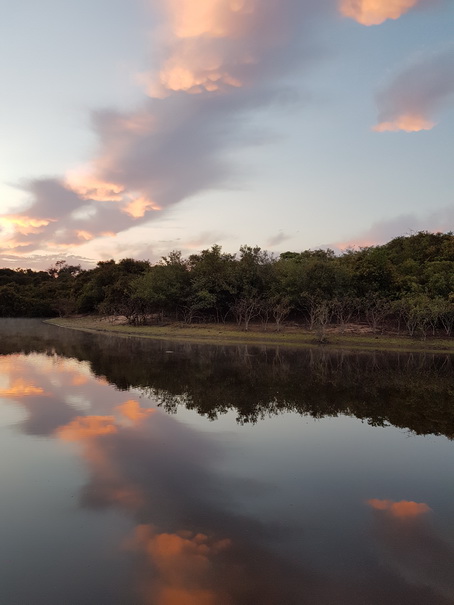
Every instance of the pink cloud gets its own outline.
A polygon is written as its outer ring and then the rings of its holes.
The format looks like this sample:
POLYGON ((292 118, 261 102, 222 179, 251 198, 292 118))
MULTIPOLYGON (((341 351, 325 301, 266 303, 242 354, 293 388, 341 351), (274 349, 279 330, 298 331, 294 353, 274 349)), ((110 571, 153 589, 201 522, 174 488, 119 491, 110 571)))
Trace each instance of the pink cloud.
POLYGON ((365 26, 378 25, 389 19, 393 20, 397 19, 414 7, 422 3, 425 0, 340 0, 339 9, 342 15, 353 19, 365 26))
POLYGON ((377 103, 379 111, 378 122, 372 129, 377 132, 394 131, 416 132, 433 128, 437 122, 433 118, 454 94, 454 47, 449 47, 438 52, 420 56, 410 64, 396 74, 377 96, 377 103))
POLYGON ((385 243, 396 237, 418 231, 445 232, 452 230, 454 225, 454 207, 449 207, 421 216, 414 214, 405 214, 389 219, 376 222, 368 229, 347 240, 335 243, 331 246, 339 250, 345 250, 349 248, 364 247, 385 243))
MULTIPOLYGON (((147 95, 138 108, 128 112, 101 110, 93 113, 93 127, 98 139, 98 152, 86 166, 72 170, 60 178, 40 179, 30 183, 27 190, 29 198, 23 210, 14 215, 16 221, 8 224, 3 250, 9 254, 25 246, 29 254, 45 250, 52 253, 82 245, 87 241, 126 231, 132 227, 146 223, 186 198, 211 189, 229 187, 236 177, 236 167, 229 158, 234 150, 258 143, 248 128, 248 117, 256 109, 272 102, 279 103, 284 77, 315 60, 317 54, 313 48, 313 19, 325 5, 313 0, 207 0, 167 0, 151 2, 161 16, 161 23, 153 38, 158 42, 154 54, 160 57, 158 69, 140 75, 147 95)), ((259 143, 266 141, 266 134, 259 143)))

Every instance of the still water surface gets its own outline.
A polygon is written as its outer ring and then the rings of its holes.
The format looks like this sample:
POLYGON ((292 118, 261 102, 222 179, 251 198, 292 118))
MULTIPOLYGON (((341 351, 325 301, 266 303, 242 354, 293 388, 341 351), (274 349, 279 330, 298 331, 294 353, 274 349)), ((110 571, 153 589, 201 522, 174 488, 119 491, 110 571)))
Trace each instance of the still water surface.
POLYGON ((453 359, 449 356, 387 354, 329 353, 324 350, 280 350, 269 347, 217 347, 136 340, 74 332, 28 320, 0 320, 0 604, 9 605, 287 605, 381 604, 444 605, 454 603, 454 399, 453 359))

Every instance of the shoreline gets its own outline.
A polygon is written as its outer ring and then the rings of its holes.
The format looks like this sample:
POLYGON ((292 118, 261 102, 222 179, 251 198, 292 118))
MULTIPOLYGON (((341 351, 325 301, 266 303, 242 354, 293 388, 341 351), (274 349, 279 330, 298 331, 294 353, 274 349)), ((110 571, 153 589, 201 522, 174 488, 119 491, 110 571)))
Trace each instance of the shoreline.
POLYGON ((161 325, 135 326, 124 324, 115 324, 96 316, 87 317, 57 318, 45 320, 46 323, 60 327, 93 333, 112 334, 117 336, 186 342, 201 344, 230 345, 240 344, 280 346, 297 348, 348 349, 352 350, 454 354, 454 339, 442 338, 429 338, 425 340, 414 339, 407 336, 391 334, 351 333, 327 332, 325 343, 317 342, 315 334, 304 328, 285 328, 280 332, 265 330, 260 326, 253 326, 251 330, 246 332, 231 324, 198 324, 186 325, 179 323, 161 325))

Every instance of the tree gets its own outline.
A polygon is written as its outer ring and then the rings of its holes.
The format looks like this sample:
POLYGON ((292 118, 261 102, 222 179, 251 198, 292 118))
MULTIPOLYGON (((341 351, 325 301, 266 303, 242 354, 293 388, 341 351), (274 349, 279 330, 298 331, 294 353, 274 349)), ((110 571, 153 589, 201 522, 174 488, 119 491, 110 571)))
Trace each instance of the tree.
POLYGON ((134 280, 132 287, 132 295, 143 300, 146 305, 148 313, 159 313, 162 321, 165 313, 171 314, 177 319, 186 307, 190 293, 190 281, 187 263, 183 260, 180 253, 174 251, 167 257, 163 257, 160 263, 152 267, 141 276, 134 280))
POLYGON ((202 312, 205 318, 212 317, 217 322, 225 322, 230 311, 235 288, 234 281, 234 255, 222 253, 222 246, 214 245, 210 249, 204 250, 199 255, 190 255, 189 260, 189 265, 191 288, 191 305, 195 306, 197 310, 202 312))
POLYGON ((391 302, 374 291, 374 293, 370 293, 362 299, 362 311, 367 322, 374 332, 382 325, 384 320, 389 314, 391 310, 391 302))
POLYGON ((7 317, 19 317, 27 314, 26 303, 25 299, 21 294, 17 285, 13 284, 8 284, 0 286, 0 316, 7 317))
POLYGON ((267 252, 262 251, 260 247, 240 246, 240 258, 236 263, 234 277, 234 294, 231 306, 232 312, 239 326, 243 324, 246 332, 249 328, 249 323, 259 315, 263 303, 267 280, 271 273, 271 268, 276 260, 267 252))

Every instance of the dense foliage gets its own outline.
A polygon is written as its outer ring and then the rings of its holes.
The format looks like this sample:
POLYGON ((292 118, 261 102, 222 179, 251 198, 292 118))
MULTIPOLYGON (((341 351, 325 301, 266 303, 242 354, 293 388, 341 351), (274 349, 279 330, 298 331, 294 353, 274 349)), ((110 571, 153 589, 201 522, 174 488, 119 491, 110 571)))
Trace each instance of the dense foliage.
POLYGON ((123 315, 132 323, 158 322, 173 320, 189 323, 203 321, 220 322, 233 321, 247 330, 253 321, 280 330, 284 321, 297 322, 317 331, 322 339, 326 327, 331 324, 339 324, 341 331, 348 323, 366 323, 374 330, 393 329, 415 335, 439 334, 451 335, 454 328, 454 233, 420 233, 396 238, 384 245, 351 250, 339 255, 330 250, 320 250, 283 253, 277 258, 257 247, 242 246, 236 255, 225 253, 216 245, 186 259, 176 250, 156 264, 132 259, 99 262, 94 269, 84 270, 61 261, 47 271, 0 269, 0 317, 67 315, 75 313, 98 313, 106 315, 123 315))

